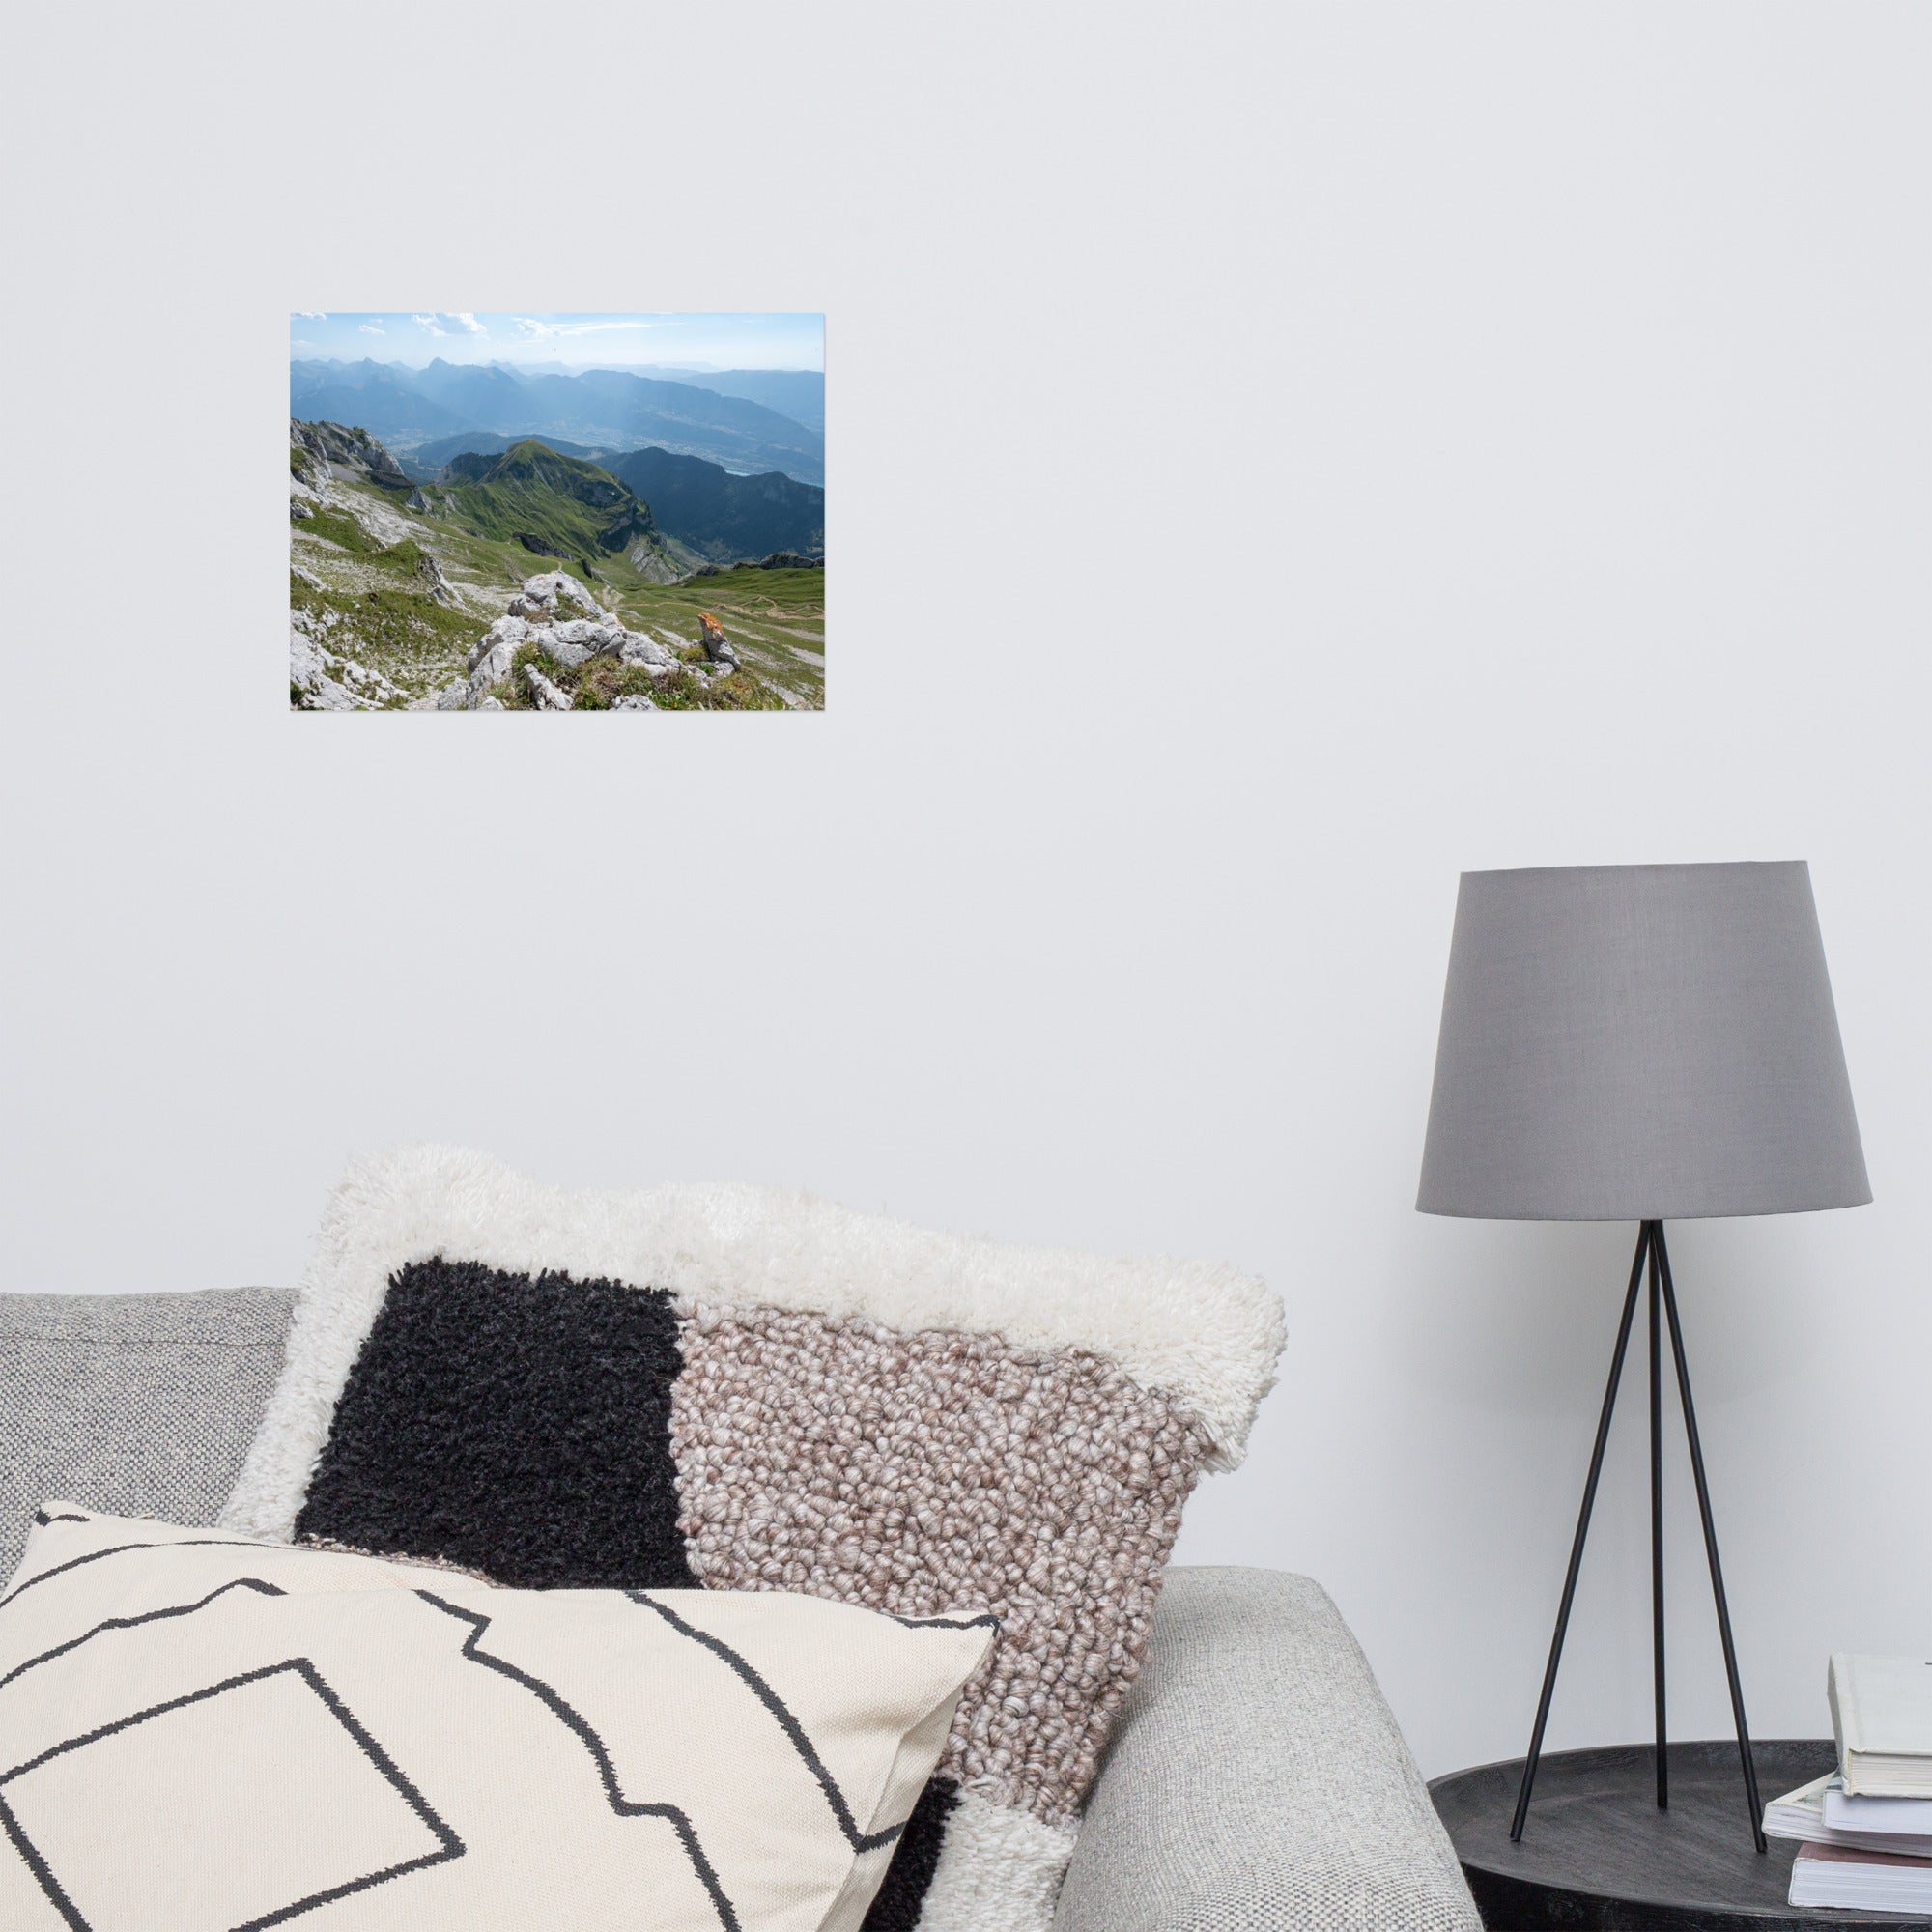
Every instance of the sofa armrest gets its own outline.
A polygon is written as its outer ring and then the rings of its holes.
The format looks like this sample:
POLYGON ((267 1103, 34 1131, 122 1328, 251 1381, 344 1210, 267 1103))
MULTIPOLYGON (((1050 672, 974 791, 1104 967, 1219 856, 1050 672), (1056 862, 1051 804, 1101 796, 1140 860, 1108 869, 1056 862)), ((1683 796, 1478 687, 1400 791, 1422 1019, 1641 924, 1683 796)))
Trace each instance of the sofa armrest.
POLYGON ((1443 1827, 1361 1651, 1327 1596, 1312 1579, 1260 1569, 1182 1567, 1169 1570, 1152 1623, 1148 1665, 1124 1707, 1083 1823, 1055 1918, 1055 1932, 1481 1932, 1481 1922, 1443 1827))
POLYGON ((131 1295, 50 1295, 0 1293, 0 1589, 17 1564, 35 1508, 58 1497, 104 1512, 194 1524, 213 1522, 235 1480, 281 1365, 294 1296, 284 1290, 242 1290, 131 1295))

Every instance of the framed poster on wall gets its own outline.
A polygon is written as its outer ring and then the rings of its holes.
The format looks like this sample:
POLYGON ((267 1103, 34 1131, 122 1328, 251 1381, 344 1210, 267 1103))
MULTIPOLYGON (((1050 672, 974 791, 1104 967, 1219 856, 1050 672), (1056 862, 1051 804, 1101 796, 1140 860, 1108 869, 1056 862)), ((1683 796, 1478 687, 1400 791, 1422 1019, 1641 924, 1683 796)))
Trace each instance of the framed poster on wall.
POLYGON ((290 315, 290 707, 298 712, 822 710, 825 691, 824 327, 821 314, 520 314, 298 311, 290 315))

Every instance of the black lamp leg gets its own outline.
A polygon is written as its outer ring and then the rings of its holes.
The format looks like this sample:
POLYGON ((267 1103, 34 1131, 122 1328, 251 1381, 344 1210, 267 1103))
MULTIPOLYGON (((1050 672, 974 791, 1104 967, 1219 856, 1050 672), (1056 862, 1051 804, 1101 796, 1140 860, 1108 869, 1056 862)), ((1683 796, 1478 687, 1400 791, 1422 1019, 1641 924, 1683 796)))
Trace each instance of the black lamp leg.
POLYGON ((1513 1842, 1521 1839, 1578 1575, 1639 1290, 1651 1245, 1653 1225, 1646 1221, 1640 1231, 1606 1386, 1533 1730, 1509 1835, 1513 1842))
POLYGON ((1655 1223, 1650 1228, 1648 1315, 1651 1513, 1651 1577, 1653 1604, 1656 1803, 1659 1809, 1668 1808, 1668 1788, 1663 1568, 1663 1516, 1661 1352, 1661 1258, 1662 1250, 1662 1223, 1655 1223))
POLYGON ((1653 1237, 1653 1251, 1661 1279, 1715 1601, 1755 1848, 1761 1854, 1768 1850, 1762 1827, 1763 1807, 1760 1799, 1717 1543, 1713 1514, 1692 1401, 1688 1366, 1662 1224, 1658 1223, 1653 1237))

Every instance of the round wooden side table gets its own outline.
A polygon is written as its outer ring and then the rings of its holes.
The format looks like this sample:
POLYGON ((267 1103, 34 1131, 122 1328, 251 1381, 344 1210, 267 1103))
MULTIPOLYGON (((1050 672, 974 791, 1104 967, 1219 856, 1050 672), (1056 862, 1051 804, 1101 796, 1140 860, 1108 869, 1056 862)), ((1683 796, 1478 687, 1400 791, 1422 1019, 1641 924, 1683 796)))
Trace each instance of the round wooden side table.
MULTIPOLYGON (((1932 1917, 1799 1909, 1786 1902, 1795 1843, 1774 1837, 1765 1856, 1752 1849, 1735 1742, 1672 1743, 1668 1751, 1670 1806, 1661 1812, 1654 1802, 1654 1747, 1646 1745, 1547 1753, 1541 1759, 1524 1836, 1516 1844, 1507 1836, 1522 1765, 1520 1759, 1451 1774, 1431 1782, 1431 1791, 1490 1932, 1764 1932, 1773 1927, 1880 1926, 1932 1932, 1932 1917)), ((1758 1784, 1767 1803, 1822 1775, 1834 1765, 1833 1745, 1829 1741, 1755 1741, 1758 1784)))

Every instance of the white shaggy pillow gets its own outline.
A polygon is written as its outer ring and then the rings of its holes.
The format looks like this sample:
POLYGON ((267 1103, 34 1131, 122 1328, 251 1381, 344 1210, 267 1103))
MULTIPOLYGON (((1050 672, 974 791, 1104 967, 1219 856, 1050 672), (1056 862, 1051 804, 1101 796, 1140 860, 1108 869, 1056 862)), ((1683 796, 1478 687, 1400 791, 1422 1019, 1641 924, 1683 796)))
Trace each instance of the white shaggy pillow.
POLYGON ((350 1554, 277 1546, 48 1503, 0 1609, 0 1923, 13 1932, 256 1932, 296 1918, 321 1932, 520 1932, 539 1925, 606 1932, 849 1932, 861 1922, 993 1631, 988 1617, 913 1622, 787 1593, 498 1589, 461 1574, 350 1554))

